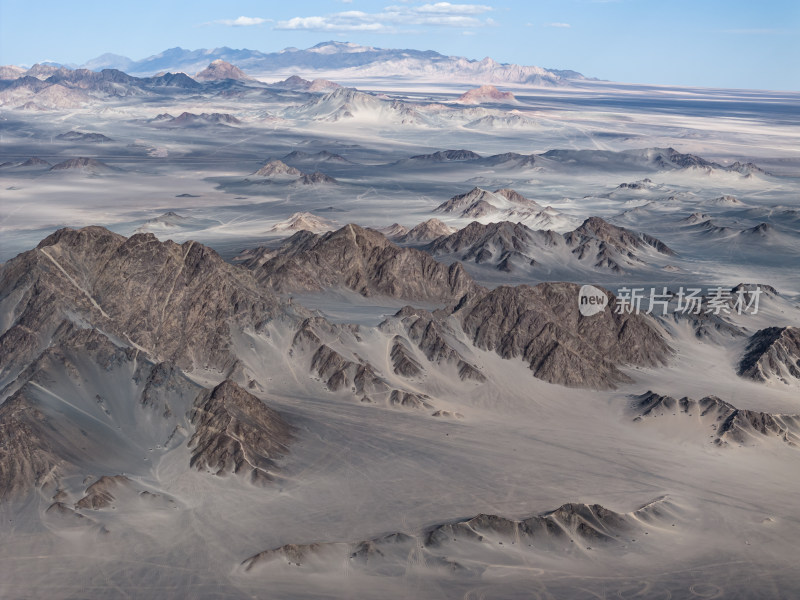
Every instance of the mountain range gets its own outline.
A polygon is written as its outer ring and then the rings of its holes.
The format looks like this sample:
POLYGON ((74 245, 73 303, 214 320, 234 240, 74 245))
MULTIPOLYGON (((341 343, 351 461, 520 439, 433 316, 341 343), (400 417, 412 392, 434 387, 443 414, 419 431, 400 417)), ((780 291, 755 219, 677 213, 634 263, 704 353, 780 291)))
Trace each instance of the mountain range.
POLYGON ((463 57, 447 56, 431 50, 423 51, 408 49, 384 49, 343 42, 327 41, 306 49, 290 47, 277 52, 266 53, 257 50, 222 48, 192 50, 176 47, 139 60, 115 54, 107 53, 85 62, 81 67, 94 71, 115 69, 139 76, 148 76, 168 71, 194 74, 203 71, 207 76, 209 63, 220 60, 233 64, 250 76, 266 77, 287 74, 341 71, 357 76, 377 76, 432 77, 441 79, 487 83, 520 83, 540 85, 558 85, 570 80, 584 80, 583 75, 574 71, 546 69, 540 67, 501 63, 487 57, 482 60, 471 60, 463 57))

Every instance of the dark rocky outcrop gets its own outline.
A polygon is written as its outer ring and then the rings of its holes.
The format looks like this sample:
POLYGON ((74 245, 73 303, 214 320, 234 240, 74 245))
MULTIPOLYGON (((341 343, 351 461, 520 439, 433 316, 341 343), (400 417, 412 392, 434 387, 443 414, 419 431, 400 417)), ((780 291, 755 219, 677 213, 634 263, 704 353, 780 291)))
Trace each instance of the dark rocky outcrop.
POLYGON ((89 133, 74 131, 69 131, 55 136, 55 139, 62 141, 97 143, 104 143, 112 141, 111 139, 104 135, 99 133, 89 133))
POLYGON ((315 171, 309 174, 303 174, 298 181, 298 182, 303 185, 337 184, 337 180, 319 171, 315 171))
POLYGON ((132 482, 128 477, 121 475, 103 476, 85 490, 85 496, 80 499, 76 504, 76 508, 89 509, 95 510, 111 506, 113 502, 116 498, 114 494, 118 493, 118 489, 131 486, 132 482))
MULTIPOLYGON (((315 317, 304 320, 292 341, 292 356, 296 358, 299 353, 308 357, 310 370, 319 377, 330 392, 348 392, 363 403, 373 403, 410 408, 433 408, 431 400, 427 395, 411 391, 394 384, 368 361, 354 353, 345 356, 328 344, 356 344, 360 341, 358 325, 337 325, 329 323, 320 317, 315 317)), ((414 357, 410 347, 402 337, 396 335, 391 343, 389 360, 395 374, 404 377, 414 377, 423 375, 423 368, 414 357)))
POLYGON ((409 160, 423 162, 437 162, 460 161, 468 161, 480 159, 481 155, 469 150, 461 149, 459 150, 446 150, 434 152, 434 153, 411 156, 409 160))
POLYGON ((452 234, 455 230, 436 218, 432 218, 418 224, 406 232, 397 237, 397 242, 408 244, 412 244, 422 242, 428 242, 442 236, 446 236, 452 234))
POLYGON ((518 545, 518 553, 558 552, 571 554, 587 550, 626 547, 634 535, 647 532, 647 526, 663 526, 669 522, 674 526, 681 513, 667 498, 659 498, 629 513, 617 513, 598 504, 567 503, 554 510, 519 519, 492 514, 482 514, 435 524, 413 533, 393 532, 371 539, 353 542, 317 542, 302 544, 289 544, 255 554, 241 563, 245 572, 279 562, 314 569, 315 559, 345 559, 361 570, 376 566, 381 574, 404 574, 409 553, 416 552, 428 568, 442 569, 467 575, 479 575, 487 567, 476 561, 470 550, 475 543, 491 547, 518 545))
POLYGON ((327 345, 323 344, 318 347, 311 360, 311 367, 322 379, 330 391, 338 391, 344 389, 350 389, 359 396, 366 396, 389 393, 390 387, 387 381, 378 374, 370 363, 362 360, 349 360, 327 345))
MULTIPOLYGON (((479 382, 486 382, 486 376, 476 367, 467 361, 454 346, 454 339, 456 332, 452 331, 442 318, 426 310, 406 306, 393 316, 399 319, 404 327, 410 340, 414 342, 430 362, 442 366, 448 365, 456 369, 460 380, 473 380, 479 382)), ((387 327, 389 323, 384 323, 381 327, 387 327)))
POLYGON ((616 385, 631 380, 620 369, 627 365, 654 367, 665 363, 672 352, 649 318, 641 315, 616 312, 616 298, 608 292, 609 306, 605 311, 590 317, 583 317, 578 310, 578 285, 570 283, 543 283, 536 286, 499 287, 485 295, 462 304, 455 313, 472 342, 480 348, 495 351, 504 358, 519 358, 527 363, 535 376, 546 381, 573 387, 585 387, 597 389, 613 389, 616 385))
POLYGON ((550 230, 534 230, 521 223, 506 221, 483 224, 475 221, 451 235, 439 237, 422 248, 435 256, 458 253, 461 260, 478 264, 492 264, 499 270, 512 271, 515 263, 533 266, 550 255, 556 256, 559 251, 569 252, 592 268, 622 272, 628 264, 643 264, 642 252, 649 248, 668 257, 675 254, 667 245, 652 236, 615 226, 598 217, 590 217, 573 231, 563 234, 550 230))
POLYGON ((414 358, 412 353, 406 345, 404 339, 396 335, 392 342, 390 354, 393 370, 397 374, 406 377, 417 377, 423 373, 423 369, 419 362, 414 358))
POLYGON ((152 234, 137 234, 127 239, 99 227, 88 227, 80 230, 61 229, 42 241, 36 249, 22 254, 5 264, 0 275, 0 300, 9 296, 16 299, 10 328, 0 334, 0 377, 9 363, 26 363, 41 352, 67 314, 74 313, 146 352, 155 359, 171 361, 183 369, 205 366, 226 370, 235 360, 231 348, 231 328, 250 326, 260 329, 271 319, 286 314, 272 294, 259 286, 247 270, 227 264, 213 250, 194 242, 179 244, 158 241, 152 234))
POLYGON ((744 355, 741 359, 738 366, 738 375, 758 381, 766 381, 773 378, 777 378, 788 382, 800 380, 800 327, 771 327, 758 331, 749 338, 744 355))
POLYGON ((668 246, 659 240, 646 234, 633 232, 624 228, 615 226, 598 217, 590 217, 584 221, 582 225, 572 232, 565 234, 565 238, 568 244, 577 246, 576 251, 588 240, 593 239, 611 246, 621 252, 629 252, 633 249, 638 249, 645 245, 652 247, 661 253, 670 256, 676 255, 668 246))
POLYGON ((98 174, 107 173, 115 171, 116 169, 97 159, 84 157, 77 157, 79 158, 68 159, 54 165, 48 169, 52 172, 65 171, 80 171, 98 174))
POLYGON ((686 397, 679 399, 649 391, 639 396, 634 396, 631 409, 636 416, 633 420, 638 422, 644 419, 659 418, 674 416, 692 417, 705 425, 712 433, 712 442, 722 447, 732 443, 739 445, 748 445, 761 438, 775 438, 794 447, 800 446, 800 414, 792 415, 781 415, 737 408, 715 396, 709 396, 696 400, 686 397))
POLYGON ((187 112, 183 112, 178 116, 162 122, 165 126, 174 127, 193 127, 207 125, 237 125, 242 124, 240 120, 234 116, 227 113, 206 113, 196 114, 187 112))
POLYGON ((189 442, 191 453, 191 466, 199 470, 208 469, 219 475, 231 473, 248 475, 253 483, 263 483, 272 480, 277 469, 276 461, 287 453, 289 444, 294 440, 294 429, 275 411, 258 398, 246 391, 229 379, 212 389, 204 392, 197 398, 190 420, 196 429, 189 442))
POLYGON ((67 462, 60 454, 56 445, 50 441, 48 433, 50 428, 58 426, 25 397, 24 391, 21 390, 0 404, 0 501, 23 494, 33 487, 55 482, 62 468, 67 462))
POLYGON ((326 288, 349 288, 364 296, 381 295, 418 301, 454 302, 466 294, 474 294, 481 289, 467 274, 460 263, 447 266, 436 261, 426 253, 415 249, 397 247, 378 232, 351 224, 336 231, 320 235, 300 232, 289 238, 279 250, 268 254, 264 253, 245 263, 252 270, 259 281, 282 293, 322 290, 326 288))

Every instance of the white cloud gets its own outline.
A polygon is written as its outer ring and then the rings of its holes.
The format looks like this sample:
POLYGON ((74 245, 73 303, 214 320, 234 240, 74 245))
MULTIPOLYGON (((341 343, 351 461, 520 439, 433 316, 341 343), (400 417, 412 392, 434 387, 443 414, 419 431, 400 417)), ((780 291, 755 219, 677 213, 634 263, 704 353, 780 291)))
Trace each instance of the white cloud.
POLYGON ((270 22, 273 20, 257 17, 251 17, 241 16, 235 19, 226 19, 215 21, 213 23, 231 26, 241 27, 242 26, 254 26, 262 24, 266 22, 270 22))
POLYGON ((554 23, 550 23, 546 24, 547 27, 558 28, 571 28, 571 26, 569 23, 557 22, 552 22, 554 23))
POLYGON ((491 19, 482 20, 476 16, 493 10, 490 6, 475 4, 453 4, 446 1, 415 6, 387 6, 381 12, 367 13, 360 11, 344 11, 324 16, 296 17, 276 23, 275 29, 286 30, 331 31, 365 31, 391 33, 397 32, 405 26, 455 27, 464 28, 480 27, 495 24, 491 19))
POLYGON ((343 18, 337 15, 326 17, 315 16, 309 17, 295 17, 286 21, 279 21, 276 25, 275 29, 288 30, 329 31, 380 31, 386 29, 385 25, 379 22, 370 22, 352 16, 343 18))
POLYGON ((412 8, 417 12, 425 14, 428 13, 462 15, 471 15, 480 14, 491 11, 492 7, 484 5, 458 4, 452 4, 448 2, 438 2, 433 4, 426 4, 412 8))

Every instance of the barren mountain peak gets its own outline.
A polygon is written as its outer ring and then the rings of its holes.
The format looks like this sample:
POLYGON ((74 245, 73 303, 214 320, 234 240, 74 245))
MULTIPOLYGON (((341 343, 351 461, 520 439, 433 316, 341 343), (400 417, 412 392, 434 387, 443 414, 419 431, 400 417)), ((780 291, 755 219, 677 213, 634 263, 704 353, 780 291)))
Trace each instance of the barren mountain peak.
POLYGON ((238 81, 246 81, 250 79, 240 68, 219 58, 212 61, 206 68, 199 72, 193 77, 198 81, 219 81, 227 79, 234 79, 238 81))
POLYGON ((497 89, 494 85, 484 84, 477 88, 469 90, 460 96, 457 101, 464 104, 478 104, 490 102, 517 102, 514 94, 510 92, 503 92, 497 89))

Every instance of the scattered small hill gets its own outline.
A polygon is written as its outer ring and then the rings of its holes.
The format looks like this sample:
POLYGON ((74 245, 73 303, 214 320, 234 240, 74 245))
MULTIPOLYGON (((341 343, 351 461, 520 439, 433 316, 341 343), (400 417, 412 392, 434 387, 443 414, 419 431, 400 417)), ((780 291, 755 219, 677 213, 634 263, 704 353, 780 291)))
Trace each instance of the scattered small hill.
POLYGON ((471 121, 464 125, 465 128, 477 130, 495 130, 499 129, 520 130, 531 129, 537 127, 537 122, 533 119, 522 114, 509 113, 500 115, 488 115, 471 121))
POLYGON ((187 112, 183 112, 178 117, 168 118, 169 114, 158 115, 153 121, 169 127, 194 127, 208 125, 227 125, 231 126, 240 125, 241 121, 237 118, 227 113, 206 113, 196 114, 187 112))
POLYGON ((241 69, 221 59, 218 59, 211 62, 206 68, 199 72, 194 77, 195 80, 203 82, 228 80, 245 81, 253 81, 241 69))
POLYGON ((21 168, 42 168, 49 167, 52 165, 47 161, 42 159, 34 156, 29 158, 18 166, 21 168))
POLYGON ((293 214, 286 220, 277 224, 271 228, 270 232, 288 232, 307 231, 315 233, 327 232, 336 228, 335 223, 326 219, 317 216, 309 212, 298 212, 293 214))
POLYGON ((690 225, 695 225, 701 223, 705 223, 711 219, 711 215, 707 213, 695 212, 687 217, 681 219, 681 222, 690 225))
POLYGON ((80 108, 97 101, 83 90, 70 88, 56 83, 44 82, 27 76, 11 82, 13 84, 0 91, 0 106, 19 107, 25 110, 55 110, 80 108))
POLYGON ((97 159, 84 157, 77 158, 69 159, 56 164, 51 167, 48 171, 55 172, 82 172, 88 174, 96 175, 112 173, 120 170, 112 167, 97 159))
POLYGON ((466 92, 455 101, 462 104, 504 103, 515 103, 516 99, 512 92, 502 92, 492 85, 484 85, 466 92))
POLYGON ((252 177, 261 177, 269 179, 280 177, 298 178, 304 176, 303 172, 293 167, 289 166, 280 160, 275 159, 268 162, 254 173, 253 173, 252 177))
POLYGON ((749 410, 739 409, 715 396, 709 396, 696 400, 686 397, 679 399, 649 391, 644 394, 633 397, 632 411, 635 415, 634 422, 645 422, 656 418, 660 421, 677 418, 683 421, 690 417, 704 429, 711 433, 712 443, 718 446, 739 445, 752 445, 756 442, 777 439, 795 448, 800 447, 800 414, 790 415, 781 415, 749 410))
POLYGON ((408 160, 418 162, 434 162, 469 161, 481 159, 481 155, 469 150, 462 149, 460 150, 445 150, 432 153, 411 156, 408 160))
POLYGON ((95 143, 101 143, 112 142, 111 138, 99 133, 89 133, 74 131, 68 131, 70 132, 63 133, 56 136, 55 139, 62 141, 95 143))
POLYGON ((380 98, 375 95, 359 91, 352 88, 338 88, 321 97, 315 98, 301 106, 287 109, 284 113, 285 117, 301 120, 311 121, 334 122, 346 120, 384 125, 424 125, 427 121, 414 107, 397 100, 380 98))
POLYGON ((675 252, 658 239, 643 233, 637 233, 611 224, 599 217, 589 217, 576 230, 565 235, 566 243, 575 245, 579 248, 589 240, 596 240, 607 246, 611 246, 620 252, 625 253, 640 249, 644 246, 649 246, 661 253, 668 256, 674 256, 675 252))
POLYGON ((337 180, 319 171, 314 171, 310 173, 306 173, 277 159, 272 159, 249 177, 246 181, 256 178, 261 178, 262 182, 270 182, 281 183, 292 182, 293 187, 302 186, 319 186, 334 185, 338 183, 337 180))
POLYGON ((696 171, 704 173, 723 172, 739 173, 743 175, 752 175, 756 173, 767 174, 755 165, 738 163, 726 166, 690 153, 683 153, 671 147, 653 147, 620 151, 556 149, 550 150, 538 156, 552 165, 572 170, 577 168, 610 171, 634 170, 649 171, 696 171))
POLYGON ((435 208, 435 212, 454 214, 459 217, 473 219, 483 222, 493 222, 507 220, 524 223, 529 226, 539 229, 565 230, 578 224, 575 219, 559 212, 551 207, 543 207, 534 201, 525 197, 514 190, 506 188, 499 189, 491 192, 477 186, 468 192, 453 197, 435 208))
POLYGON ((519 519, 495 514, 481 514, 438 522, 414 532, 390 532, 375 538, 358 541, 298 543, 288 544, 257 553, 242 562, 241 569, 246 574, 254 573, 262 575, 272 569, 285 569, 287 564, 316 571, 318 565, 347 563, 354 572, 369 574, 402 573, 409 556, 413 555, 427 568, 456 574, 460 577, 480 581, 489 568, 517 568, 520 560, 534 561, 555 555, 569 560, 573 555, 592 552, 600 556, 607 552, 617 553, 641 535, 646 536, 648 528, 670 528, 681 522, 681 510, 666 498, 658 498, 629 513, 618 513, 598 504, 568 503, 555 509, 519 519), (491 562, 475 558, 485 555, 492 556, 491 562))
MULTIPOLYGON (((148 219, 140 226, 135 231, 135 233, 146 233, 150 232, 159 235, 171 235, 180 232, 185 232, 201 230, 218 224, 218 221, 211 219, 205 219, 182 215, 173 211, 169 211, 152 218, 148 219)), ((189 195, 177 197, 195 197, 189 195)))
POLYGON ((401 237, 408 233, 409 229, 406 227, 398 223, 394 223, 390 225, 382 227, 378 227, 372 228, 384 235, 388 239, 393 241, 397 241, 401 237))
POLYGON ((513 152, 509 152, 490 156, 481 159, 481 164, 494 167, 499 167, 509 169, 528 169, 536 166, 536 154, 525 155, 513 152))
POLYGON ((316 79, 310 81, 296 75, 293 75, 286 79, 269 85, 277 89, 315 93, 318 92, 329 92, 341 88, 340 84, 324 79, 316 79))
POLYGON ((755 237, 768 239, 775 236, 775 228, 771 225, 765 222, 762 222, 755 226, 741 231, 738 236, 751 237, 755 237))
POLYGON ((656 187, 652 180, 648 178, 644 178, 644 179, 630 183, 625 182, 618 185, 617 189, 624 190, 649 190, 656 187))
POLYGON ((341 85, 330 80, 317 78, 311 81, 307 89, 308 92, 315 93, 327 92, 332 91, 338 89, 342 87, 341 85))
POLYGON ((476 218, 494 215, 506 210, 514 210, 522 208, 541 210, 541 206, 537 203, 508 188, 500 189, 490 192, 476 186, 468 192, 453 197, 435 208, 435 212, 454 213, 459 217, 476 218))
POLYGON ((309 164, 316 165, 322 163, 343 164, 353 164, 349 161, 340 155, 323 150, 315 153, 311 153, 295 150, 282 157, 282 161, 288 164, 309 164))
POLYGON ((329 185, 338 183, 336 179, 324 174, 319 171, 315 171, 309 174, 304 173, 297 182, 300 185, 329 185))
POLYGON ((446 236, 455 232, 455 229, 447 225, 438 219, 432 218, 417 225, 397 238, 400 243, 409 243, 428 242, 436 239, 442 236, 446 236))
POLYGON ((749 177, 755 174, 769 175, 770 173, 751 162, 742 163, 742 162, 737 161, 723 168, 728 171, 733 172, 737 172, 747 177, 749 177))
POLYGON ((734 196, 730 195, 725 195, 715 198, 703 203, 706 205, 720 207, 741 208, 747 205, 734 196))

